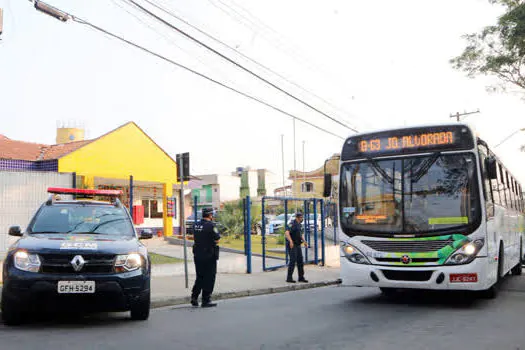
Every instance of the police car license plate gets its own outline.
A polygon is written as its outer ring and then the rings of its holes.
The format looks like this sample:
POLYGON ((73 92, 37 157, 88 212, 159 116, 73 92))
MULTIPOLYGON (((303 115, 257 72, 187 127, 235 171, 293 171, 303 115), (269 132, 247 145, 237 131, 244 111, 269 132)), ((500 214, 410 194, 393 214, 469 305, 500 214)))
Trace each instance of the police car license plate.
POLYGON ((95 281, 59 281, 58 283, 57 290, 59 294, 88 294, 95 293, 95 281))

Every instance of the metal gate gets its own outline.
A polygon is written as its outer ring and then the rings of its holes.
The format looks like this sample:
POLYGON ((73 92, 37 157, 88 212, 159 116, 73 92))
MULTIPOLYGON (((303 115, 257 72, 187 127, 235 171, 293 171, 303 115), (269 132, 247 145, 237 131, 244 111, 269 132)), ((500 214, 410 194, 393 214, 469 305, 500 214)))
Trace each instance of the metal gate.
POLYGON ((263 271, 273 270, 287 266, 289 257, 285 242, 284 233, 289 227, 291 221, 295 219, 295 212, 299 210, 303 212, 304 222, 304 235, 309 247, 302 247, 304 260, 305 264, 320 264, 324 265, 325 259, 325 207, 323 199, 311 198, 269 197, 266 196, 262 198, 262 255, 263 271), (275 219, 270 220, 269 215, 276 207, 279 214, 275 219), (279 207, 282 202, 283 208, 279 207))
POLYGON ((328 244, 332 243, 338 246, 339 242, 338 221, 337 206, 335 202, 328 201, 324 203, 325 221, 325 238, 328 244))
POLYGON ((7 233, 10 226, 19 225, 24 229, 32 216, 39 207, 48 197, 47 187, 72 187, 73 183, 73 174, 63 174, 52 172, 30 172, 0 171, 0 258, 4 256, 10 244, 16 240, 16 238, 10 239, 7 233))

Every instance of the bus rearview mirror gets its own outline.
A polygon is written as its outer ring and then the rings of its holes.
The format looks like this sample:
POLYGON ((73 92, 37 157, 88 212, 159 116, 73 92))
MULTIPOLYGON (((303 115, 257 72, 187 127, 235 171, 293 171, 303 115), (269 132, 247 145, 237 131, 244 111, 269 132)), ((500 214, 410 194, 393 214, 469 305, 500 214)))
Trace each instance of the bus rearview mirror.
POLYGON ((329 197, 331 194, 332 182, 332 178, 331 174, 324 174, 324 183, 323 196, 325 197, 329 197))

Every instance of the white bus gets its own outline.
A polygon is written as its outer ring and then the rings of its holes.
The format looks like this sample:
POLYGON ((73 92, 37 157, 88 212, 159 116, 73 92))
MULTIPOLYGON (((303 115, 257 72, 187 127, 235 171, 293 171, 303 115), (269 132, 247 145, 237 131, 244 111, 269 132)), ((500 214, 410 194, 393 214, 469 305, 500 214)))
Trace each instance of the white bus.
MULTIPOLYGON (((338 211, 341 246, 341 276, 343 285, 377 287, 385 294, 392 294, 401 289, 466 290, 479 291, 487 297, 495 297, 501 278, 509 273, 521 275, 524 243, 524 206, 522 187, 482 140, 476 137, 466 124, 448 124, 387 130, 350 136, 343 144, 340 161, 338 211)), ((325 175, 325 197, 331 186, 331 175, 325 175)))

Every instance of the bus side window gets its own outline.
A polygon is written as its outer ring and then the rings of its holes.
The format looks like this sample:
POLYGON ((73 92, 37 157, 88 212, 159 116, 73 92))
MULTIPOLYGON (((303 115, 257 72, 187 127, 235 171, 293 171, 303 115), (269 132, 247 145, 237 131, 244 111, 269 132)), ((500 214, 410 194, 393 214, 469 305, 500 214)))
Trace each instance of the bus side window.
POLYGON ((505 189, 504 176, 502 164, 498 163, 498 173, 497 186, 499 194, 500 200, 502 206, 507 208, 508 206, 507 195, 506 197, 505 189))
POLYGON ((481 172, 482 184, 485 197, 485 200, 489 202, 493 202, 494 200, 492 193, 491 180, 488 179, 488 176, 486 167, 486 163, 485 161, 488 156, 488 153, 485 147, 481 145, 478 146, 479 152, 480 164, 481 172))
POLYGON ((482 184, 484 195, 486 207, 486 212, 487 218, 494 217, 494 197, 492 188, 492 184, 493 180, 489 180, 486 167, 486 161, 485 161, 488 157, 488 152, 487 148, 483 145, 479 144, 478 146, 481 172, 482 184))

